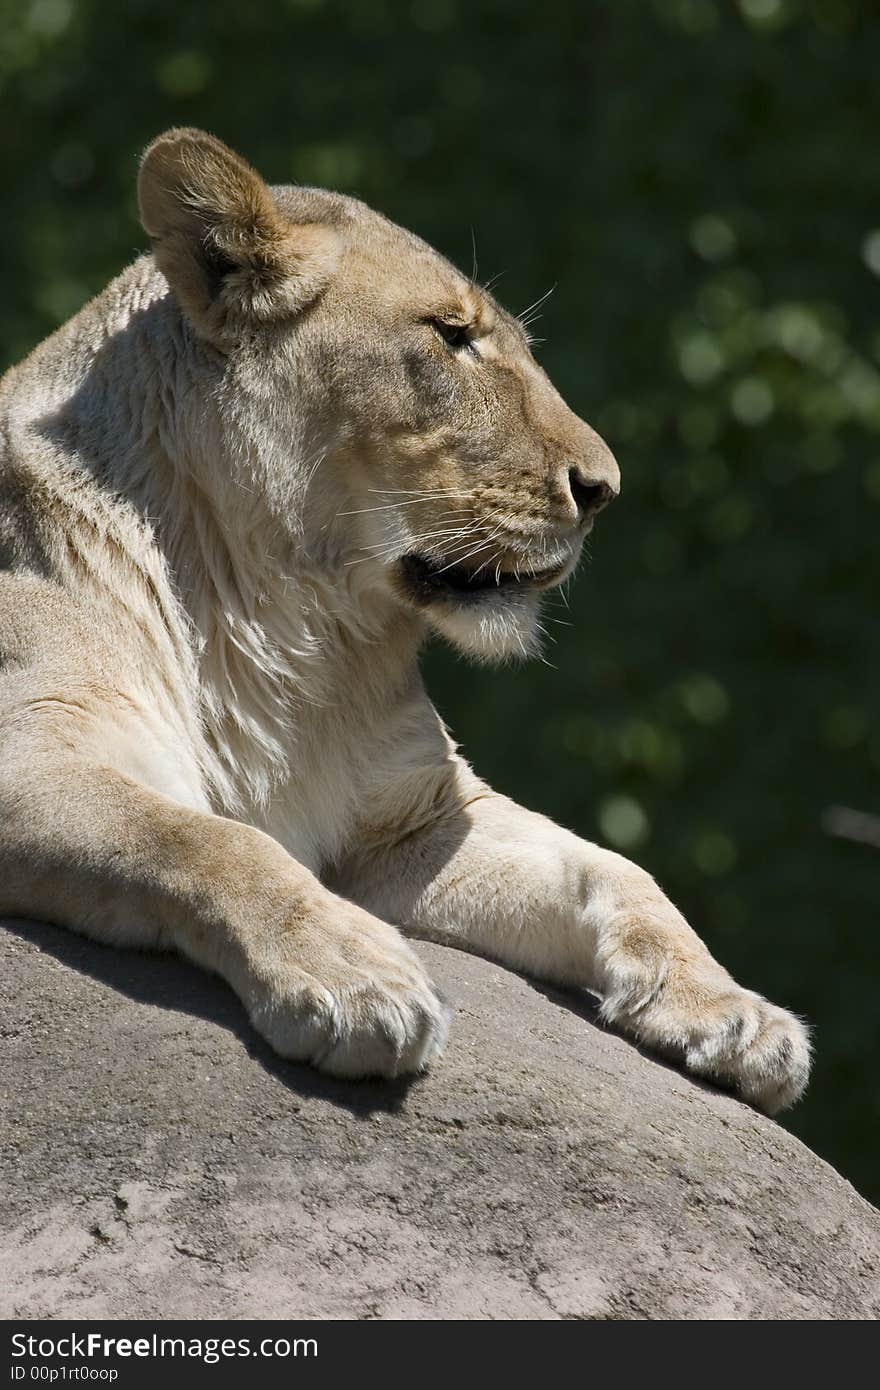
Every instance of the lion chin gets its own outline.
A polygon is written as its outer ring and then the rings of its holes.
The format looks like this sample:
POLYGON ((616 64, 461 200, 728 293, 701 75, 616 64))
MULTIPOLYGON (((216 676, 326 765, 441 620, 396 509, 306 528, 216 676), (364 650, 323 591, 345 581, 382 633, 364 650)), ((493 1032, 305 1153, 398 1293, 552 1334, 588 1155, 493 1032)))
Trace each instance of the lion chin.
POLYGON ((492 663, 529 658, 539 652, 543 630, 539 620, 541 592, 556 586, 571 572, 577 559, 577 550, 572 548, 552 564, 538 571, 504 570, 481 565, 473 569, 447 562, 445 558, 408 552, 394 566, 397 592, 424 616, 431 627, 464 654, 480 662, 492 663))
POLYGON ((488 664, 528 658, 538 654, 541 645, 540 598, 536 592, 500 591, 456 604, 442 603, 426 609, 426 617, 431 627, 469 658, 488 664))

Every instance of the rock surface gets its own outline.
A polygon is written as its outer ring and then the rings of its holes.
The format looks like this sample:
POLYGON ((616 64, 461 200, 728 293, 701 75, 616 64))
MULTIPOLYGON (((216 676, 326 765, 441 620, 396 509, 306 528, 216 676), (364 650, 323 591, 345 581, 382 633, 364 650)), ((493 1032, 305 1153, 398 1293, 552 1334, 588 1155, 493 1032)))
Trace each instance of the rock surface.
POLYGON ((222 983, 172 958, 108 950, 48 926, 7 922, 1 932, 3 1144, 0 1316, 5 1318, 238 1317, 545 1319, 872 1318, 880 1314, 880 1216, 845 1181, 780 1127, 725 1095, 700 1086, 597 1026, 588 1001, 548 990, 493 965, 438 946, 418 948, 456 1010, 449 1049, 431 1075, 408 1087, 335 1083, 275 1058, 250 1031, 236 999, 222 983))

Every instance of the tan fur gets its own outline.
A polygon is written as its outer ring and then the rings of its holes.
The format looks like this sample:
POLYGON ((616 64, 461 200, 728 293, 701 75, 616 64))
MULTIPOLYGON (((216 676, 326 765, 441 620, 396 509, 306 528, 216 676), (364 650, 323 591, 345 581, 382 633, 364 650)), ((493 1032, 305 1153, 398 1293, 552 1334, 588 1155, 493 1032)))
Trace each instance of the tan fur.
POLYGON ((418 1071, 442 1049, 447 1014, 397 927, 492 955, 546 978, 598 991, 608 1019, 770 1109, 794 1100, 806 1084, 809 1045, 800 1022, 732 982, 647 874, 494 794, 458 755, 421 686, 417 651, 431 627, 478 659, 503 659, 535 648, 541 592, 572 572, 593 517, 618 491, 617 465, 598 436, 569 410, 531 356, 522 326, 424 243, 355 201, 315 189, 268 188, 246 162, 204 132, 177 130, 160 137, 145 153, 138 190, 153 249, 0 383, 0 911, 44 916, 105 941, 176 948, 231 981, 257 1027, 281 1053, 347 1076, 418 1071))

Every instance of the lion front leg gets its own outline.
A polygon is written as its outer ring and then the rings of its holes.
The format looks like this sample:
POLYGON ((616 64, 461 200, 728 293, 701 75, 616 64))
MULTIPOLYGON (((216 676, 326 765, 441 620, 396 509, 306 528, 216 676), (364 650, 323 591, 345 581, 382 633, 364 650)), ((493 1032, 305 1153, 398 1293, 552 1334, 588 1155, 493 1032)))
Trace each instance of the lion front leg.
POLYGON ((583 910, 588 935, 593 944, 592 980, 602 1000, 602 1017, 656 1050, 682 1059, 690 1072, 733 1085, 742 1097, 771 1114, 793 1104, 803 1092, 809 1076, 810 1048, 807 1030, 799 1018, 739 985, 714 957, 650 876, 617 855, 609 854, 583 910))
POLYGON ((484 954, 548 980, 591 989, 600 996, 602 1017, 656 1051, 679 1058, 691 1072, 733 1086, 744 1099, 771 1113, 791 1104, 803 1093, 809 1074, 810 1049, 806 1028, 794 1015, 739 986, 717 961, 649 875, 623 857, 582 840, 545 819, 483 789, 452 814, 389 848, 373 847, 356 855, 344 869, 340 888, 378 914, 414 933, 484 954))
POLYGON ((256 1031, 284 1058, 310 1063, 338 1077, 395 1077, 419 1073, 442 1052, 448 1013, 410 946, 395 928, 334 895, 269 836, 252 827, 179 802, 111 767, 87 762, 35 724, 19 726, 17 744, 0 736, 0 914, 43 918, 109 944, 171 948, 227 980, 239 996, 256 1031))

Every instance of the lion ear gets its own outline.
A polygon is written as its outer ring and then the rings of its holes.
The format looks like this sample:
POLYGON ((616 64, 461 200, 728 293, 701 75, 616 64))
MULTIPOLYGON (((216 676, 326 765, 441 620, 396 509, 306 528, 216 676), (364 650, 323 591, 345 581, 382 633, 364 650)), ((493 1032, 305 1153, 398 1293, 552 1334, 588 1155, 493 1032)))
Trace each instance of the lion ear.
POLYGON ((280 211, 267 185, 247 162, 210 134, 194 129, 172 129, 155 140, 143 154, 137 186, 142 224, 152 240, 155 260, 198 333, 215 341, 233 340, 248 324, 265 323, 297 314, 327 286, 336 267, 340 248, 337 232, 323 224, 296 225, 280 211))

